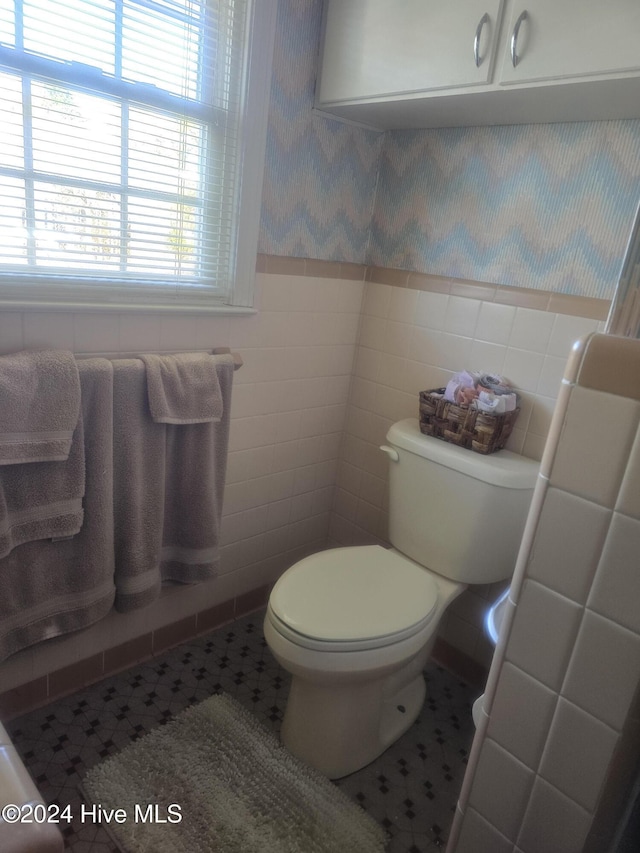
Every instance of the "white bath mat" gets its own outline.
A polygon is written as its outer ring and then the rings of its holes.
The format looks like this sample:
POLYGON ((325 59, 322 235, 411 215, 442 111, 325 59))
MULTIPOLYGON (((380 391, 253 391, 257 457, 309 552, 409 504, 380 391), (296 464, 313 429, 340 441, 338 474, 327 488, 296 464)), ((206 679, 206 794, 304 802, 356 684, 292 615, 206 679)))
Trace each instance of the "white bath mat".
POLYGON ((303 853, 382 853, 387 839, 381 827, 326 778, 293 757, 261 723, 229 696, 217 695, 184 711, 171 722, 155 730, 86 773, 83 791, 121 848, 129 853, 303 853))

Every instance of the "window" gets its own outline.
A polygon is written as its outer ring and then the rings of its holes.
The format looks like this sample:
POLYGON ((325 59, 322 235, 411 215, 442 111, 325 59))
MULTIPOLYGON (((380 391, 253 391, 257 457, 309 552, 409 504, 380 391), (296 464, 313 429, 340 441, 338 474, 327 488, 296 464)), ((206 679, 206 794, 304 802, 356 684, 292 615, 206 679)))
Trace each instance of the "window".
POLYGON ((0 281, 4 298, 55 300, 175 303, 197 305, 250 304, 246 290, 235 288, 242 227, 252 231, 254 264, 258 212, 242 212, 249 205, 258 208, 260 186, 248 186, 261 180, 260 144, 265 128, 255 126, 254 108, 265 125, 265 66, 257 70, 251 47, 269 55, 256 33, 256 14, 264 15, 271 2, 243 0, 0 0, 0 281), (263 92, 251 95, 251 84, 260 70, 263 92))

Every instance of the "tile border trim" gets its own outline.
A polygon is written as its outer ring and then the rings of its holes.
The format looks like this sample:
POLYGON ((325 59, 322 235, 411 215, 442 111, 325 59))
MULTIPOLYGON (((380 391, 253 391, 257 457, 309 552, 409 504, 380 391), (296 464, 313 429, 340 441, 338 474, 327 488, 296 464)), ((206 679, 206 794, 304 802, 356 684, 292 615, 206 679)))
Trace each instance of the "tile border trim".
POLYGON ((577 384, 583 387, 621 397, 634 399, 640 401, 640 354, 637 339, 604 334, 593 334, 582 344, 582 359, 577 372, 577 384))
POLYGON ((157 629, 134 638, 118 646, 110 648, 0 694, 0 716, 5 723, 16 717, 41 707, 142 662, 149 660, 175 646, 218 629, 266 606, 273 584, 269 584, 157 629))
MULTIPOLYGON (((111 648, 0 694, 0 714, 4 722, 48 704, 76 691, 147 660, 151 660, 173 646, 218 629, 266 606, 273 584, 268 584, 189 617, 134 638, 119 646, 111 648)), ((481 690, 486 682, 487 668, 437 636, 431 657, 435 662, 471 685, 481 690)))
POLYGON ((292 257, 258 254, 256 272, 271 274, 317 277, 363 281, 417 290, 436 292, 502 304, 603 321, 607 319, 610 306, 609 300, 565 294, 529 288, 499 285, 478 281, 453 278, 392 268, 292 257))

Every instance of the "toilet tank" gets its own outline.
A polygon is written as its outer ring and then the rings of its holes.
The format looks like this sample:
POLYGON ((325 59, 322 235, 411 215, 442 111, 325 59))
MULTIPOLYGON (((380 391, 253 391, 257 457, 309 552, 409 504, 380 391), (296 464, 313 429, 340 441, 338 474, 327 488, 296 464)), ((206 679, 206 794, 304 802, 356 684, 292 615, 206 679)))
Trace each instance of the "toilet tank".
POLYGON ((396 549, 418 563, 452 580, 472 584, 483 584, 507 579, 512 575, 540 463, 505 450, 490 455, 482 455, 421 433, 417 419, 406 419, 393 425, 387 435, 388 444, 397 451, 398 459, 390 461, 390 482, 389 539, 396 549))

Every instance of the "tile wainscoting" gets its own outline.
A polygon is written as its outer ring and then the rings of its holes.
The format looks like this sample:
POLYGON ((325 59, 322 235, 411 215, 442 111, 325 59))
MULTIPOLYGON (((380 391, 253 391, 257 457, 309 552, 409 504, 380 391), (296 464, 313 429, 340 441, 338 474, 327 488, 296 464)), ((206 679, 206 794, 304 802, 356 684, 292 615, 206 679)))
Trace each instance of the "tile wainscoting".
POLYGON ((256 314, 240 316, 172 316, 150 313, 131 314, 28 311, 0 311, 1 352, 9 352, 28 347, 55 347, 82 353, 185 350, 225 345, 241 352, 245 365, 234 375, 229 452, 221 541, 221 560, 218 578, 207 584, 167 589, 152 606, 126 614, 113 613, 88 629, 22 650, 0 665, 0 686, 5 712, 13 714, 98 679, 105 674, 208 629, 217 607, 228 608, 232 618, 266 602, 266 589, 284 569, 303 556, 326 546, 364 288, 364 270, 356 279, 348 268, 340 279, 258 273, 256 277, 256 314))
MULTIPOLYGON (((154 606, 125 617, 118 614, 80 633, 59 638, 21 652, 0 665, 0 689, 6 714, 33 707, 214 626, 210 618, 234 618, 263 603, 270 584, 294 561, 322 547, 386 540, 386 461, 378 449, 392 421, 416 414, 418 390, 443 384, 452 372, 466 366, 502 372, 522 391, 524 404, 511 447, 539 459, 562 371, 573 340, 601 326, 609 307, 604 301, 338 262, 260 255, 257 263, 255 315, 241 317, 104 314, 29 311, 0 313, 1 352, 42 345, 88 352, 165 351, 228 345, 242 353, 245 366, 235 375, 220 577, 209 585, 168 590, 154 606)), ((483 637, 482 619, 496 587, 484 587, 459 597, 442 625, 439 657, 464 671, 466 677, 478 681, 493 651, 483 637)))
MULTIPOLYGON (((575 340, 603 327, 609 308, 609 301, 582 297, 574 297, 523 288, 498 286, 375 267, 366 269, 367 281, 330 530, 330 541, 343 546, 385 540, 387 520, 387 459, 378 449, 393 421, 417 415, 418 391, 445 385, 453 372, 463 369, 497 372, 508 378, 521 394, 521 413, 507 448, 537 460, 541 457, 565 364, 575 340)), ((505 583, 469 589, 454 602, 442 622, 439 638, 481 665, 488 666, 494 651, 482 628, 488 606, 504 588, 505 583)))

